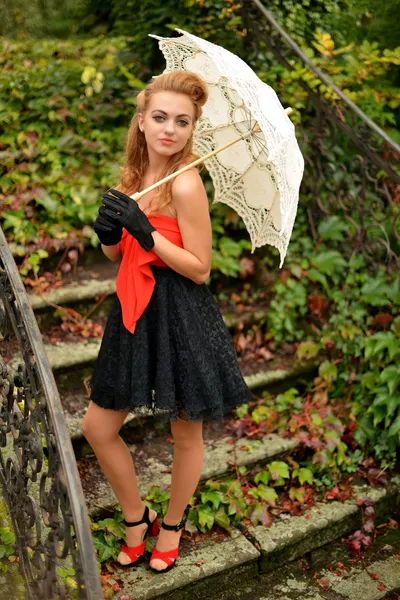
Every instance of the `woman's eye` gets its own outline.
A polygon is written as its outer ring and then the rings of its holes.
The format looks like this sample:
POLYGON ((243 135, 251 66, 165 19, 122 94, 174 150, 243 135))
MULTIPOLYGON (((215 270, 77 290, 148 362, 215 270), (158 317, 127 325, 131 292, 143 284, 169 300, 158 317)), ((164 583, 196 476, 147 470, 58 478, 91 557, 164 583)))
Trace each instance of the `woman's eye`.
POLYGON ((157 115, 153 117, 155 121, 156 120, 157 121, 165 119, 164 118, 164 117, 160 115, 157 115))
POLYGON ((179 120, 178 123, 182 126, 187 126, 188 124, 187 122, 183 120, 179 120))

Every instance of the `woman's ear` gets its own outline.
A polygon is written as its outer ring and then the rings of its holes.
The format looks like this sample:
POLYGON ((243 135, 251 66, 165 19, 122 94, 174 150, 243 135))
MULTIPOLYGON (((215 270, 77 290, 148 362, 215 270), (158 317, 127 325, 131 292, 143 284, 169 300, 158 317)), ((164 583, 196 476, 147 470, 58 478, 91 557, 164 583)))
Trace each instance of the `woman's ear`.
POLYGON ((143 123, 144 125, 144 117, 142 113, 138 113, 138 125, 141 132, 145 131, 144 130, 143 123))

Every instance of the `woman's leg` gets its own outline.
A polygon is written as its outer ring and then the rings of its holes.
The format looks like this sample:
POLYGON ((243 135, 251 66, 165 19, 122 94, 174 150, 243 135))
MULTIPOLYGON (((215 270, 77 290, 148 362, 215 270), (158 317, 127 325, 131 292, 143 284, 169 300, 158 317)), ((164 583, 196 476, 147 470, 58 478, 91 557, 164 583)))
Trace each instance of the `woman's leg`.
MULTIPOLYGON (((171 421, 171 429, 174 439, 174 454, 171 481, 171 495, 168 510, 164 520, 166 524, 174 525, 180 522, 190 499, 196 490, 201 475, 204 452, 204 447, 202 422, 190 422, 179 419, 175 422, 171 421)), ((160 552, 168 551, 178 546, 182 530, 177 532, 161 529, 156 546, 160 552)), ((166 563, 160 559, 155 559, 149 564, 160 571, 166 568, 166 563)))
MULTIPOLYGON (((120 504, 124 517, 128 521, 135 522, 142 518, 145 506, 141 498, 137 483, 136 475, 132 456, 128 448, 118 433, 129 411, 118 411, 103 409, 91 401, 82 424, 82 432, 94 451, 101 468, 109 482, 120 504)), ((146 524, 129 528, 126 528, 127 546, 137 546, 142 542, 143 533, 146 529, 146 524)), ((118 559, 123 565, 131 561, 125 553, 120 553, 118 559)), ((150 520, 153 521, 156 515, 155 511, 150 510, 150 520)))

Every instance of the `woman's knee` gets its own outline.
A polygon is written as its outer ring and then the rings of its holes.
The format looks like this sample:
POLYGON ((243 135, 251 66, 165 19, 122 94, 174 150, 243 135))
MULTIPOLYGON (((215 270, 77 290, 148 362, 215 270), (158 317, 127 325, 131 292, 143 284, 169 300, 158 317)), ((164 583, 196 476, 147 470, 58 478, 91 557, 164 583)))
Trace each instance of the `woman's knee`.
POLYGON ((104 444, 111 441, 117 437, 125 416, 122 414, 116 414, 112 411, 106 410, 91 404, 88 409, 81 426, 82 434, 91 445, 104 444))
POLYGON ((95 424, 88 414, 83 419, 81 427, 82 433, 82 435, 87 439, 85 440, 90 441, 94 436, 96 428, 95 424))
POLYGON ((201 446, 204 444, 203 437, 203 431, 202 422, 194 422, 184 421, 179 419, 177 422, 171 422, 171 430, 174 440, 174 446, 184 449, 191 449, 195 446, 201 446))
POLYGON ((82 434, 91 445, 100 445, 106 444, 116 438, 118 434, 119 429, 115 428, 111 428, 105 424, 101 427, 98 422, 91 419, 85 417, 82 423, 82 434))

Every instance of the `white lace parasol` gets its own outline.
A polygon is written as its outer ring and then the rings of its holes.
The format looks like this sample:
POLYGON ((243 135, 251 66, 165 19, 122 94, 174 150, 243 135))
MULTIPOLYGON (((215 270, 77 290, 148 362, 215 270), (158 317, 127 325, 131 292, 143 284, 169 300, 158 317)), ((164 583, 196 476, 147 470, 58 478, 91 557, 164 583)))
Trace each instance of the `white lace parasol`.
POLYGON ((215 190, 214 203, 222 202, 230 206, 241 216, 250 235, 253 253, 255 248, 268 244, 278 248, 280 255, 280 267, 283 263, 296 217, 300 185, 304 168, 304 161, 297 142, 293 125, 272 88, 260 80, 248 65, 238 57, 225 49, 184 31, 177 29, 182 36, 175 38, 161 38, 154 35, 166 60, 166 71, 185 70, 198 73, 208 84, 209 98, 203 109, 203 116, 199 119, 194 136, 194 150, 200 157, 211 152, 240 136, 244 136, 239 141, 204 161, 211 175, 215 190))

